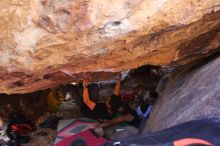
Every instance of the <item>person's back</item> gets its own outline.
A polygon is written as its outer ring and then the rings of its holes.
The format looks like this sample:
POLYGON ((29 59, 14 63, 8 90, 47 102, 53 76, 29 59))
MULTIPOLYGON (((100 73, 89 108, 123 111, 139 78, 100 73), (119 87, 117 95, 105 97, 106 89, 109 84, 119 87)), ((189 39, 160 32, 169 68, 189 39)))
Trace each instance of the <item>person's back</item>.
POLYGON ((108 113, 105 103, 96 103, 96 105, 94 109, 92 110, 85 104, 83 103, 81 106, 81 112, 83 116, 94 119, 110 119, 113 117, 108 113))
POLYGON ((108 99, 104 102, 106 103, 93 102, 95 101, 91 100, 88 87, 88 80, 84 80, 83 98, 83 103, 84 103, 81 108, 82 114, 86 116, 87 117, 95 119, 111 119, 114 115, 114 113, 116 113, 118 109, 121 105, 121 100, 119 96, 120 92, 120 79, 121 79, 120 77, 117 81, 117 83, 115 89, 114 94, 112 95, 110 100, 108 99))

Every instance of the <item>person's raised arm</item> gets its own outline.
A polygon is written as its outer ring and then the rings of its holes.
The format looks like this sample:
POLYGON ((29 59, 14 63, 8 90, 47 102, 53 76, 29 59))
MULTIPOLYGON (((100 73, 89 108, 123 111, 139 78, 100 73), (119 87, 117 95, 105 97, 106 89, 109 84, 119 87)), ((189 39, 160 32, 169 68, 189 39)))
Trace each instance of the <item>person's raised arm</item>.
POLYGON ((118 77, 116 85, 114 91, 114 95, 119 96, 120 94, 121 78, 121 73, 118 77))
POLYGON ((92 110, 93 110, 96 104, 96 103, 90 100, 88 88, 88 80, 83 80, 84 87, 83 92, 83 102, 92 110))

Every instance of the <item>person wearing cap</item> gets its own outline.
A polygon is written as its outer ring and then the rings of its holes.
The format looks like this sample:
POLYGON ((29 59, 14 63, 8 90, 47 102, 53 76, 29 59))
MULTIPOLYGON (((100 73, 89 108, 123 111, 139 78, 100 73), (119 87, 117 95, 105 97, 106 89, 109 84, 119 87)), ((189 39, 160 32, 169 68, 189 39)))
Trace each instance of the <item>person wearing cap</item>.
POLYGON ((104 103, 96 102, 95 102, 90 99, 88 87, 88 83, 89 83, 87 79, 84 79, 83 82, 84 86, 83 93, 83 101, 84 105, 82 109, 83 110, 83 114, 90 118, 97 119, 108 119, 108 120, 113 118, 117 112, 120 107, 121 107, 122 103, 120 96, 120 90, 121 74, 120 74, 117 80, 116 86, 115 87, 114 92, 109 100, 109 98, 108 97, 104 103))

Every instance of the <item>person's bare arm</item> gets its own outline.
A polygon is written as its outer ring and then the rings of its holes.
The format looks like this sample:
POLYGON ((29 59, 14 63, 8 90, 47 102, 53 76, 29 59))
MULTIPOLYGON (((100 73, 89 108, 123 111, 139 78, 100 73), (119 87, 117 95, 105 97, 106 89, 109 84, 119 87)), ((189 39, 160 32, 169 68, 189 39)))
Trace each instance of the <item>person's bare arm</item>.
POLYGON ((88 89, 88 80, 83 80, 84 86, 85 86, 83 90, 83 102, 92 110, 93 110, 96 104, 96 103, 90 100, 88 89))
POLYGON ((99 125, 102 127, 106 127, 117 124, 124 122, 129 121, 130 118, 131 120, 132 114, 131 116, 128 112, 127 114, 121 116, 113 119, 111 120, 107 120, 109 121, 104 122, 101 124, 99 125))
POLYGON ((119 96, 120 94, 121 78, 121 73, 118 77, 116 85, 114 91, 114 95, 119 96))

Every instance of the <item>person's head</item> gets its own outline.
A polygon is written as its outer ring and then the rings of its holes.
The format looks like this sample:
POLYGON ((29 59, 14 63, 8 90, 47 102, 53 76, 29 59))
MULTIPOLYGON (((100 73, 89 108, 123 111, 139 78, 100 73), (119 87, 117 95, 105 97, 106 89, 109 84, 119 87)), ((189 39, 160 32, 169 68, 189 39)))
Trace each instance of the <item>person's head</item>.
POLYGON ((107 99, 106 104, 107 108, 109 109, 114 113, 118 112, 118 111, 122 105, 122 102, 120 96, 112 95, 110 99, 107 99))
POLYGON ((159 96, 157 92, 155 91, 150 91, 149 94, 149 96, 147 100, 149 102, 154 102, 158 97, 159 96))

